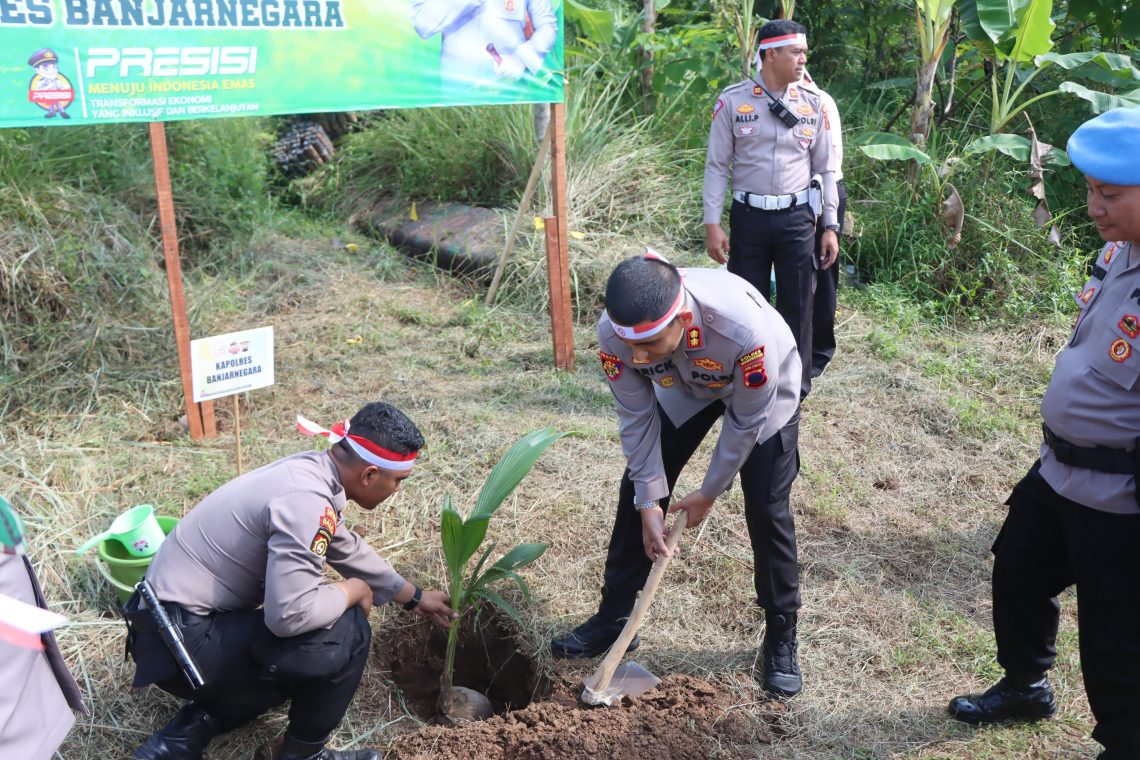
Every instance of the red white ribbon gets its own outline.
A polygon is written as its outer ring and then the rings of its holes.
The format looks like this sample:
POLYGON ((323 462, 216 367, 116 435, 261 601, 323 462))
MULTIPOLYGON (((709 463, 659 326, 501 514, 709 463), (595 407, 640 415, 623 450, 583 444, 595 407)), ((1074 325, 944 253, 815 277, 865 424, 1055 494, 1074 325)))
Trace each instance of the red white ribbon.
MULTIPOLYGON (((685 303, 683 282, 674 302, 664 316, 652 322, 634 326, 624 326, 618 324, 611 319, 611 324, 616 334, 623 339, 640 341, 652 338, 666 328, 681 311, 685 303)), ((644 258, 669 264, 666 258, 647 246, 644 258)))
POLYGON ((758 49, 763 50, 791 45, 796 44, 807 45, 807 39, 805 34, 801 33, 794 33, 775 37, 766 38, 759 41, 758 49))
POLYGON ((363 437, 349 434, 350 421, 346 419, 333 425, 331 429, 326 429, 301 415, 297 415, 297 428, 301 433, 311 436, 317 435, 327 437, 332 445, 344 439, 352 450, 366 462, 388 470, 405 471, 413 468, 418 452, 400 454, 387 449, 363 437))

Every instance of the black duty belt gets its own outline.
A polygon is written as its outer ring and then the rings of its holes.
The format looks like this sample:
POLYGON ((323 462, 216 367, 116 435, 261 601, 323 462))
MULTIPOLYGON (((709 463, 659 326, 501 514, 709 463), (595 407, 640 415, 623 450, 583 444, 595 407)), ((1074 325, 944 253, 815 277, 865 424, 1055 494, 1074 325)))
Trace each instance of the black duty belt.
POLYGON ((1042 428, 1045 443, 1053 452, 1058 462, 1070 466, 1106 473, 1128 475, 1136 475, 1140 470, 1140 446, 1131 450, 1116 449, 1104 447, 1083 447, 1072 443, 1056 435, 1047 425, 1043 424, 1042 428))
MULTIPOLYGON (((153 617, 149 610, 140 607, 137 591, 124 606, 124 614, 128 621, 131 628, 137 633, 141 633, 153 631, 157 628, 153 617)), ((164 601, 163 605, 172 621, 180 627, 189 627, 209 620, 210 616, 191 613, 178 604, 164 601)))

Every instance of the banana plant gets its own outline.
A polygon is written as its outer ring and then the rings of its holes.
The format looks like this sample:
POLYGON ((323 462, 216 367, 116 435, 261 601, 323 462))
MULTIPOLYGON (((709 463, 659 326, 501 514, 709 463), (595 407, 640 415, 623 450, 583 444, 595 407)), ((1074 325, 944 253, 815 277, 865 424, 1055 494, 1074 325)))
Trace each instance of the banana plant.
POLYGON ((567 434, 548 427, 529 432, 516 442, 495 466, 485 481, 470 515, 465 519, 453 505, 449 494, 445 497, 441 518, 441 542, 447 570, 452 608, 460 614, 451 623, 448 633, 444 670, 441 675, 440 709, 445 716, 456 716, 453 678, 460 625, 465 615, 483 601, 495 605, 517 622, 522 622, 519 612, 491 586, 499 581, 510 580, 518 586, 525 601, 529 601, 529 588, 517 570, 536 562, 548 548, 548 544, 523 543, 513 548, 488 567, 487 563, 495 547, 493 542, 484 550, 472 570, 468 571, 471 561, 485 539, 490 519, 552 443, 567 434))
POLYGON ((995 64, 991 83, 990 136, 1004 132, 1007 126, 1030 106, 1063 93, 1071 93, 1089 101, 1096 113, 1120 105, 1140 105, 1140 88, 1112 94, 1098 92, 1073 82, 1063 82, 1057 88, 1037 94, 1028 89, 1040 73, 1052 64, 1068 70, 1091 63, 1116 75, 1122 85, 1140 79, 1140 72, 1133 65, 1129 56, 1096 51, 1062 54, 1052 52, 1055 24, 1052 19, 1053 0, 957 0, 964 29, 971 42, 981 54, 995 64))
POLYGON ((918 63, 915 104, 911 114, 910 137, 915 144, 924 145, 930 136, 931 120, 934 109, 932 91, 938 66, 950 37, 950 30, 955 0, 916 0, 914 4, 917 30, 920 44, 920 56, 918 63))

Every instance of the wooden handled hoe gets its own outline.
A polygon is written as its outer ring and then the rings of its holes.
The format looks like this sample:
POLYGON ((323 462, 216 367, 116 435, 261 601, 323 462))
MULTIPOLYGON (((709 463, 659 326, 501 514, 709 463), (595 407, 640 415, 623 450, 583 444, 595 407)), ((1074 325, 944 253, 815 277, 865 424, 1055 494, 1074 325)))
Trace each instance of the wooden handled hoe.
MULTIPOLYGON (((660 680, 644 667, 634 662, 619 664, 628 646, 637 632, 655 595, 658 586, 669 561, 668 556, 662 555, 656 559, 631 615, 597 671, 585 681, 581 698, 586 704, 612 706, 624 697, 638 697, 659 684, 660 680)), ((687 524, 688 512, 679 511, 666 541, 670 552, 674 551, 687 524)))

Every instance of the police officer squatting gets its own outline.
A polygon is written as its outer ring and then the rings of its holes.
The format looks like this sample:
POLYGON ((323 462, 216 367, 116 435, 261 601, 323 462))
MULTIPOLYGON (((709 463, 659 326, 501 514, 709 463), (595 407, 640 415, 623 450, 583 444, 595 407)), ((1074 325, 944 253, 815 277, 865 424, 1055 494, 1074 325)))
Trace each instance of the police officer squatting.
POLYGON ((710 258, 751 283, 766 299, 773 268, 776 280, 776 308, 792 330, 802 365, 801 400, 810 392, 813 362, 813 317, 818 270, 832 269, 838 255, 839 205, 836 175, 840 161, 834 146, 832 118, 821 92, 805 75, 808 46, 805 27, 789 19, 765 23, 758 31, 758 77, 749 77, 724 90, 714 105, 704 177, 703 194, 706 250, 710 258), (724 199, 731 181, 732 197, 727 236, 721 225, 724 199), (817 215, 821 226, 818 256, 816 252, 817 215))
POLYGON ((1039 458, 1007 499, 1008 515, 993 545, 992 597, 997 659, 1006 675, 985 693, 955 697, 948 706, 952 717, 973 724, 1051 718, 1058 708, 1047 674, 1055 662, 1061 591, 1076 585, 1080 662, 1087 696, 1096 724, 1091 736, 1104 746, 1099 760, 1134 760, 1140 757, 1140 490, 1136 489, 1140 473, 1140 257, 1140 108, 1114 109, 1083 124, 1071 136, 1066 147, 1072 163, 1086 175, 1088 213, 1106 243, 1095 261, 1090 278, 1077 297, 1080 311, 1069 342, 1059 355, 1041 406, 1043 438, 1039 458))
POLYGON ((299 431, 329 438, 330 449, 293 454, 234 479, 206 497, 180 521, 153 558, 142 587, 125 605, 129 650, 136 664, 134 687, 153 685, 188 701, 167 724, 131 754, 136 760, 199 760, 212 739, 289 701, 289 721, 274 760, 380 760, 374 750, 340 751, 325 747, 328 739, 344 717, 364 671, 371 637, 368 614, 373 605, 393 602, 446 628, 454 615, 445 592, 422 589, 402 577, 343 521, 348 499, 370 511, 394 494, 412 471, 425 440, 409 417, 386 403, 372 402, 328 430, 298 416, 299 431), (346 579, 332 584, 323 580, 326 564, 346 579))
MULTIPOLYGON (((762 653, 764 689, 787 698, 802 691, 797 652, 797 615, 800 605, 795 528, 789 505, 790 490, 798 471, 799 398, 802 374, 799 354, 787 323, 750 283, 724 269, 678 269, 651 250, 645 256, 625 260, 610 274, 605 291, 605 310, 597 325, 601 364, 614 398, 626 467, 619 489, 615 520, 605 562, 604 583, 597 613, 569 632, 551 640, 552 653, 559 658, 588 658, 603 654, 617 639, 657 556, 671 554, 662 535, 666 512, 687 511, 689 529, 699 526, 739 474, 754 560, 757 603, 765 612, 766 630, 762 653), (671 504, 671 495, 679 474, 718 418, 723 418, 722 429, 701 487, 671 504)), ((628 649, 640 645, 635 637, 628 649)))

